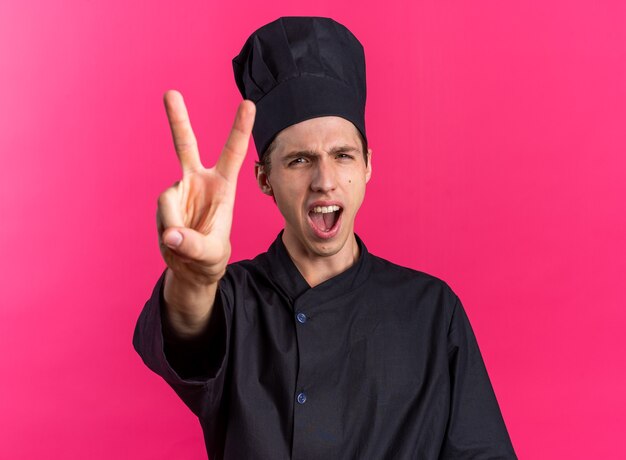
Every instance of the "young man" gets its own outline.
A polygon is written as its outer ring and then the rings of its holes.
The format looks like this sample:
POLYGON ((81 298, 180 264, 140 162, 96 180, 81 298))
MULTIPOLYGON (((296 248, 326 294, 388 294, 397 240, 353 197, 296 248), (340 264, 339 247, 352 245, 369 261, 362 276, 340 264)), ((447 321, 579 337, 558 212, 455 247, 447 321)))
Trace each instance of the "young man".
POLYGON ((237 84, 245 99, 240 105, 229 137, 215 168, 203 168, 181 95, 172 91, 165 94, 165 104, 184 178, 160 196, 157 219, 161 251, 168 267, 143 310, 135 330, 134 345, 148 366, 163 377, 200 419, 210 459, 360 459, 515 458, 479 349, 460 301, 445 282, 424 273, 404 268, 370 254, 354 232, 354 222, 372 172, 371 151, 367 146, 365 127, 365 63, 361 44, 345 27, 327 18, 288 18, 276 20, 253 33, 233 62, 237 84), (253 259, 227 265, 231 251, 230 234, 237 177, 252 133, 261 158, 255 170, 261 191, 273 197, 286 225, 268 251, 253 259))

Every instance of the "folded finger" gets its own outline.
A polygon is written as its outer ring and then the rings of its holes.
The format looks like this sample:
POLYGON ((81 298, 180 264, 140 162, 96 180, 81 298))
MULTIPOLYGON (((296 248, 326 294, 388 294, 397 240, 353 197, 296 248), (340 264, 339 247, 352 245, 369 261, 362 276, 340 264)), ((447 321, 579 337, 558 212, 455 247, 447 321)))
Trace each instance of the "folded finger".
POLYGON ((160 195, 158 199, 157 218, 157 222, 161 233, 171 227, 184 227, 184 220, 182 210, 180 204, 180 198, 178 190, 178 185, 169 188, 160 195))

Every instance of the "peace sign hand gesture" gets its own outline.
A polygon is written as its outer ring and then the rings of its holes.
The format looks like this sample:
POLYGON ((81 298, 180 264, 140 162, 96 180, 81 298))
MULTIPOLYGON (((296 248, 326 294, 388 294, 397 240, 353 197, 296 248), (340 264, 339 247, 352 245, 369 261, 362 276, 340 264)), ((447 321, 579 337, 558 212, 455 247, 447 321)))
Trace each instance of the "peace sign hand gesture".
MULTIPOLYGON (((247 151, 255 115, 255 105, 250 101, 244 100, 239 106, 230 134, 215 166, 207 169, 201 163, 196 140, 182 96, 178 91, 168 91, 163 97, 177 155, 183 170, 183 178, 159 195, 157 217, 160 250, 169 270, 170 278, 174 278, 178 284, 198 290, 215 285, 224 274, 231 252, 230 238, 237 179, 239 172, 247 151)), ((166 281, 166 302, 168 285, 166 281)))

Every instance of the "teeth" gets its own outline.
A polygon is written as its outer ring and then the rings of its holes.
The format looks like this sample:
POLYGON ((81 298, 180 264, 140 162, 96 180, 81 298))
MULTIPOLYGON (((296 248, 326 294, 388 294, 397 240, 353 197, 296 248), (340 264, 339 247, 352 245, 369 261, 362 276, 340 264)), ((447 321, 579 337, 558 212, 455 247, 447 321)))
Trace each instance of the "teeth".
POLYGON ((340 207, 336 205, 331 205, 333 206, 318 206, 314 208, 313 207, 313 212, 318 213, 326 213, 335 212, 340 210, 340 207))

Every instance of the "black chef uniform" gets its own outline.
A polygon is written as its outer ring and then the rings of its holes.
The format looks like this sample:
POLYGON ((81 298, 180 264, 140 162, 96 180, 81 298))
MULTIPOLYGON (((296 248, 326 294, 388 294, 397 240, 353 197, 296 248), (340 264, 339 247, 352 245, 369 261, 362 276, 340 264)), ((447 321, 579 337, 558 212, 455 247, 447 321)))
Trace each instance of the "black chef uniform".
POLYGON ((445 282, 424 273, 399 266, 370 254, 357 236, 360 253, 358 261, 346 271, 311 289, 292 261, 279 235, 268 251, 252 259, 231 264, 220 283, 209 333, 204 339, 190 344, 163 337, 172 337, 164 320, 161 277, 139 318, 133 344, 147 365, 166 380, 201 421, 209 459, 313 459, 511 459, 516 458, 473 332, 460 301, 445 282))

